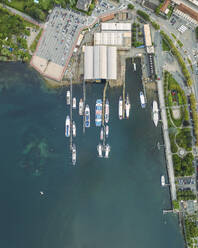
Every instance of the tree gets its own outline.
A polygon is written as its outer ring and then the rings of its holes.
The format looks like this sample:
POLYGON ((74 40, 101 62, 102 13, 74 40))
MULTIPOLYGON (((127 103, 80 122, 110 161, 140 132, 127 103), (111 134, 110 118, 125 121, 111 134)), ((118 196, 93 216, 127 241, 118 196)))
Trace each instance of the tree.
POLYGON ((128 9, 132 9, 130 10, 134 9, 134 5, 130 4, 128 4, 128 9))

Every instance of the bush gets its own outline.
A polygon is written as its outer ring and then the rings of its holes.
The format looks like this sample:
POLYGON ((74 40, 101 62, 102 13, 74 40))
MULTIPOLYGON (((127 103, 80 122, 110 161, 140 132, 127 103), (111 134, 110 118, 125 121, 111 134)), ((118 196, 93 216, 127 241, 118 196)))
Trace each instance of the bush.
POLYGON ((186 189, 182 190, 177 190, 177 199, 180 200, 194 200, 196 199, 196 195, 192 192, 193 191, 189 189, 186 189))
POLYGON ((137 10, 137 14, 142 17, 145 21, 150 21, 150 19, 149 15, 144 12, 145 11, 137 10))
POLYGON ((153 21, 151 21, 152 26, 157 30, 161 29, 160 28, 160 25, 153 21))
POLYGON ((178 145, 182 148, 186 149, 187 151, 191 151, 192 149, 192 138, 190 129, 184 128, 180 130, 176 137, 176 141, 178 145))
POLYGON ((195 29, 196 40, 197 38, 198 40, 198 25, 195 29))
POLYGON ((134 5, 130 4, 128 4, 128 9, 132 9, 130 10, 134 9, 134 5))
POLYGON ((171 146, 171 151, 172 153, 176 153, 178 150, 177 145, 175 143, 175 135, 171 133, 169 133, 170 142, 171 146))
POLYGON ((193 158, 194 160, 192 153, 188 153, 183 159, 176 154, 173 154, 172 158, 173 160, 174 169, 175 175, 176 177, 191 176, 193 175, 194 171, 193 162, 193 158))

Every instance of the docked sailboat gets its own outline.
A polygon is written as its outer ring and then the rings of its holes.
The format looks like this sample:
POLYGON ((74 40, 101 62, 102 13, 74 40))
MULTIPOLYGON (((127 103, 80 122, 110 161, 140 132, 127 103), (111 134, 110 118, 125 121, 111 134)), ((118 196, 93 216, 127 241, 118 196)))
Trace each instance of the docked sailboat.
POLYGON ((95 120, 96 126, 99 126, 97 127, 101 126, 102 122, 102 101, 101 99, 97 99, 96 101, 95 114, 95 120))
POLYGON ((146 104, 144 95, 142 91, 140 93, 140 97, 141 107, 144 108, 146 107, 146 104))
POLYGON ((108 99, 106 99, 105 108, 105 122, 108 123, 109 121, 109 103, 108 99))
POLYGON ((107 144, 105 147, 105 158, 109 158, 110 147, 111 146, 107 144))
POLYGON ((75 144, 73 144, 72 149, 72 164, 75 165, 76 163, 76 148, 75 144))
POLYGON ((79 115, 83 115, 84 105, 82 97, 79 102, 79 115))
POLYGON ((127 120, 128 119, 130 114, 130 110, 131 106, 128 94, 127 93, 125 106, 126 116, 127 120))
POLYGON ((66 117, 65 126, 65 136, 68 137, 70 136, 70 117, 68 116, 66 117))
POLYGON ((76 98, 74 96, 73 101, 72 108, 75 109, 76 109, 76 98))
POLYGON ((165 186, 165 176, 163 174, 161 177, 161 185, 164 186, 165 186))
POLYGON ((136 70, 136 63, 133 63, 134 69, 135 72, 136 70))
POLYGON ((102 126, 100 133, 100 139, 103 140, 104 136, 104 131, 102 126))
POLYGON ((71 104, 70 103, 70 91, 67 91, 66 96, 67 105, 71 104))
POLYGON ((153 121, 156 127, 157 127, 159 119, 159 111, 157 101, 154 100, 153 103, 153 121))
POLYGON ((97 147, 98 155, 99 157, 103 157, 102 150, 103 152, 103 147, 100 143, 97 147))
POLYGON ((74 121, 73 120, 72 129, 73 137, 76 137, 76 125, 74 121))
POLYGON ((86 105, 85 110, 85 127, 88 128, 90 127, 90 110, 89 105, 86 105))
POLYGON ((107 138, 109 134, 109 126, 107 124, 105 127, 105 134, 107 138))
POLYGON ((123 101, 121 96, 120 95, 119 102, 119 119, 122 119, 123 117, 123 101))

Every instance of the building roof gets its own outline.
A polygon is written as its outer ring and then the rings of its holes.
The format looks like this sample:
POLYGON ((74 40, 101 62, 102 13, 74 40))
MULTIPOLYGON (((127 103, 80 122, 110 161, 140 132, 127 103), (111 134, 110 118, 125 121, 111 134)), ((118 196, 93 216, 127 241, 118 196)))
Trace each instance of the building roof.
POLYGON ((113 14, 108 15, 103 17, 101 17, 101 21, 103 22, 108 21, 114 19, 115 15, 113 14))
POLYGON ((112 79, 116 80, 117 78, 117 51, 116 47, 98 46, 86 46, 85 48, 84 61, 84 78, 85 80, 106 79, 112 79))
POLYGON ((149 24, 145 24, 144 27, 144 31, 145 41, 145 45, 148 46, 152 46, 152 42, 151 37, 150 28, 149 24))
POLYGON ((120 30, 121 31, 131 31, 131 23, 101 23, 101 30, 108 31, 116 31, 120 30))
POLYGON ((91 0, 78 0, 76 7, 81 10, 87 11, 91 2, 91 0))
POLYGON ((181 4, 176 7, 176 10, 178 10, 188 15, 193 19, 197 21, 198 21, 198 13, 192 9, 181 3, 181 4))
POLYGON ((99 45, 116 46, 131 46, 131 32, 123 32, 119 31, 115 32, 116 31, 112 32, 110 31, 108 32, 94 33, 94 45, 99 45))
POLYGON ((161 12, 165 13, 166 10, 171 1, 169 0, 165 0, 165 1, 160 9, 161 12))

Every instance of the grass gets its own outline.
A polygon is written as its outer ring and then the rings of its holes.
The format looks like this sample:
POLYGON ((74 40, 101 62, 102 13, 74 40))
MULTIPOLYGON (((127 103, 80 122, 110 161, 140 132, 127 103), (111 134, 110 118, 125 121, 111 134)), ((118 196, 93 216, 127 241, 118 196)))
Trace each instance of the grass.
POLYGON ((163 51, 170 51, 170 49, 168 45, 164 39, 162 39, 162 47, 163 51))
POLYGON ((43 29, 40 30, 40 31, 31 45, 30 48, 31 51, 34 52, 36 48, 38 42, 41 36, 43 29))
POLYGON ((16 9, 20 11, 24 12, 24 9, 25 1, 12 0, 11 2, 6 1, 6 3, 7 5, 16 9))
POLYGON ((191 68, 191 69, 193 73, 193 69, 192 62, 188 57, 187 60, 191 68))
POLYGON ((171 34, 176 41, 177 38, 176 37, 172 32, 171 34))
POLYGON ((181 49, 183 47, 183 43, 179 40, 177 40, 177 42, 181 49))

